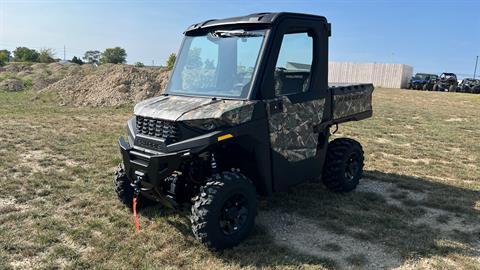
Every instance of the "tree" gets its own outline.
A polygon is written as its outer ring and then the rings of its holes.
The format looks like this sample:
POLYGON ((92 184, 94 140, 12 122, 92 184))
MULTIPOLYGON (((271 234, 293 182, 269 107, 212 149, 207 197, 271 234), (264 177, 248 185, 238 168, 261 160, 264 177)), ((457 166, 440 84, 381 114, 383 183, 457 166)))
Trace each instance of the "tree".
POLYGON ((204 68, 207 69, 215 69, 215 65, 213 60, 209 59, 206 59, 204 62, 204 68))
POLYGON ((176 60, 176 55, 175 53, 171 53, 168 58, 166 63, 167 67, 168 71, 169 70, 173 69, 174 64, 176 60))
POLYGON ((97 50, 88 50, 90 51, 86 51, 83 58, 84 59, 86 63, 93 64, 98 64, 100 60, 101 54, 101 52, 97 50))
POLYGON ((201 56, 201 48, 195 48, 197 47, 190 49, 189 52, 187 62, 186 64, 187 68, 195 69, 203 66, 203 64, 201 56))
POLYGON ((84 63, 81 59, 76 57, 75 55, 71 60, 72 63, 77 63, 75 64, 83 65, 84 63))
POLYGON ((127 55, 126 50, 120 47, 115 47, 113 48, 107 48, 103 53, 102 52, 101 63, 111 63, 116 64, 125 63, 127 55))
POLYGON ((5 49, 4 50, 0 50, 0 66, 2 66, 6 63, 10 61, 11 57, 11 55, 10 51, 9 51, 5 49))
POLYGON ((36 50, 27 48, 28 47, 17 47, 13 52, 14 56, 13 60, 19 62, 37 62, 39 57, 39 53, 36 50))
POLYGON ((136 67, 145 67, 145 65, 141 62, 135 62, 134 65, 136 67))
POLYGON ((55 61, 54 58, 55 54, 53 50, 49 48, 45 48, 47 49, 41 49, 38 57, 38 61, 44 63, 50 63, 55 61))

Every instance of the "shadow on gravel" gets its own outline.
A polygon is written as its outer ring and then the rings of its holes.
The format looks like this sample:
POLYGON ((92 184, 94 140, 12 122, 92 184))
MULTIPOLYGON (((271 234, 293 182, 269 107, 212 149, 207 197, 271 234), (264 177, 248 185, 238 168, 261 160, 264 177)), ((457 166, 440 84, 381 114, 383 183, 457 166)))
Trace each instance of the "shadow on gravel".
MULTIPOLYGON (((254 232, 246 241, 236 248, 218 253, 218 257, 227 263, 242 266, 265 267, 294 267, 310 265, 328 268, 346 267, 381 268, 394 268, 421 258, 458 256, 463 266, 475 266, 474 257, 480 256, 480 192, 457 187, 425 179, 373 171, 366 171, 362 180, 356 191, 343 194, 329 192, 320 182, 312 182, 303 184, 286 193, 280 193, 260 202, 259 214, 254 232)), ((190 230, 187 209, 181 213, 182 218, 167 221, 174 227, 188 237, 193 238, 190 230)), ((172 211, 153 207, 141 214, 152 218, 169 215, 172 211)))
POLYGON ((408 260, 438 256, 444 257, 451 254, 455 256, 465 256, 465 264, 474 266, 476 261, 468 259, 480 256, 480 192, 457 187, 426 179, 374 171, 367 171, 356 191, 343 194, 329 192, 321 183, 307 183, 294 188, 287 194, 279 194, 267 201, 260 213, 269 213, 270 217, 263 220, 267 224, 262 224, 276 240, 285 240, 284 244, 311 255, 324 255, 343 266, 352 266, 352 261, 348 259, 355 256, 366 258, 359 266, 366 266, 386 268, 402 265, 408 260), (313 231, 310 235, 301 228, 318 229, 322 234, 313 231), (328 245, 337 245, 336 252, 328 252, 328 245), (370 261, 372 256, 377 259, 381 263, 370 261), (273 212, 276 218, 271 218, 273 212), (297 237, 300 242, 295 243, 297 237))

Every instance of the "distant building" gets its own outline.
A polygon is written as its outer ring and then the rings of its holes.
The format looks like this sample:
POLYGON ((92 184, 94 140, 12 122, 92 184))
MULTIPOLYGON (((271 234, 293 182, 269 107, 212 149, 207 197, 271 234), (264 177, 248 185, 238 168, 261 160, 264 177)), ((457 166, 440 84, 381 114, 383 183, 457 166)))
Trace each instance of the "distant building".
POLYGON ((412 66, 401 64, 373 63, 336 62, 329 62, 329 83, 372 83, 375 87, 396 88, 406 88, 408 82, 413 74, 413 70, 412 66))

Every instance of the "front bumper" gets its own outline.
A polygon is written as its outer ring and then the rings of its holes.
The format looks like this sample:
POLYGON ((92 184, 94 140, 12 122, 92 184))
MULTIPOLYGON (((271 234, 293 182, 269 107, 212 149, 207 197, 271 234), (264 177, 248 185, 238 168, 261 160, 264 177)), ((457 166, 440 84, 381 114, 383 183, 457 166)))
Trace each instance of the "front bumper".
POLYGON ((178 169, 184 156, 188 155, 187 151, 168 153, 152 153, 135 149, 127 143, 122 136, 119 140, 119 146, 127 176, 132 180, 139 176, 142 178, 142 192, 149 192, 155 187, 159 187, 163 179, 171 175, 174 171, 178 169))
POLYGON ((167 145, 161 140, 142 136, 137 134, 133 135, 129 132, 129 143, 121 136, 118 142, 126 173, 129 179, 133 182, 137 177, 141 177, 141 192, 151 199, 152 195, 160 195, 161 188, 165 178, 171 176, 173 172, 179 170, 183 161, 193 155, 200 153, 212 145, 218 143, 218 137, 225 133, 219 131, 215 131, 210 133, 199 136, 176 143, 167 145))

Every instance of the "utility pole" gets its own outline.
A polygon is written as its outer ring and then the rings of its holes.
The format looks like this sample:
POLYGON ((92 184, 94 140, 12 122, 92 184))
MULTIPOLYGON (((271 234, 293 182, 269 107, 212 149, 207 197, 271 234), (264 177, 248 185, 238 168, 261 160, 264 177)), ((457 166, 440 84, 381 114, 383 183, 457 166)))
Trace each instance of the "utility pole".
POLYGON ((476 56, 476 62, 474 72, 473 78, 475 79, 476 78, 476 74, 478 62, 479 56, 476 56))
POLYGON ((156 66, 155 65, 154 60, 152 60, 152 67, 156 66))
POLYGON ((64 44, 63 53, 64 57, 63 58, 64 62, 66 59, 66 47, 64 44))

